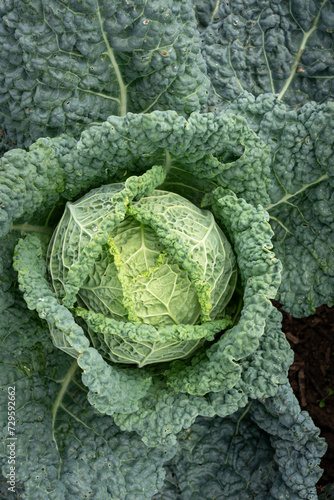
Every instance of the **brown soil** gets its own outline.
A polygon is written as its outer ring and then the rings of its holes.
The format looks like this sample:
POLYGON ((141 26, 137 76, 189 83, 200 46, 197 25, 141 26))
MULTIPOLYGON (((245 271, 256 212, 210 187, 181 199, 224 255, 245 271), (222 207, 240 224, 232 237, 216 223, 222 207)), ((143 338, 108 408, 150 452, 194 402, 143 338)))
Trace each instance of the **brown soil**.
POLYGON ((334 308, 329 308, 325 306, 320 306, 315 315, 307 318, 297 319, 292 318, 289 314, 283 312, 283 330, 295 354, 295 360, 289 371, 289 379, 295 394, 299 401, 302 409, 308 411, 317 427, 321 429, 321 436, 325 438, 328 445, 328 449, 321 463, 324 473, 318 484, 318 493, 322 492, 322 487, 327 484, 334 483, 334 394, 330 395, 324 399, 334 388, 334 308))

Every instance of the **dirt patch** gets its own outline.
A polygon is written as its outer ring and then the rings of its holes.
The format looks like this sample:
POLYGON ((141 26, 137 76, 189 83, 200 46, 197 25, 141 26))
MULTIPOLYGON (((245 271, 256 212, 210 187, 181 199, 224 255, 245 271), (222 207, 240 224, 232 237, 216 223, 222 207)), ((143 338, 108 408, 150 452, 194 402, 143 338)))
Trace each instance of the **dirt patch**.
POLYGON ((324 473, 318 484, 318 493, 322 492, 322 487, 327 484, 334 483, 334 392, 334 370, 334 308, 322 306, 317 309, 316 315, 306 318, 298 319, 292 318, 288 313, 283 313, 283 330, 295 354, 294 362, 289 371, 289 379, 294 392, 300 403, 302 410, 307 410, 311 416, 316 426, 321 429, 321 436, 325 438, 328 445, 328 449, 321 463, 324 473))

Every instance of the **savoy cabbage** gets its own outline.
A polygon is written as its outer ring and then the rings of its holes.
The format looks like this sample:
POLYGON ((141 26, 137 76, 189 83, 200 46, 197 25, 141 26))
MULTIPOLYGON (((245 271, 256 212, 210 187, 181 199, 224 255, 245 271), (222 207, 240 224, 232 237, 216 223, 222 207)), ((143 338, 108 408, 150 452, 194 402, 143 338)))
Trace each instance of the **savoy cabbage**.
POLYGON ((87 1, 4 0, 0 7, 0 57, 2 152, 0 175, 1 351, 1 492, 5 498, 46 499, 223 499, 317 499, 315 485, 321 474, 319 464, 326 447, 308 414, 301 411, 288 383, 287 371, 294 357, 281 330, 281 316, 270 301, 276 297, 296 318, 311 314, 323 303, 333 304, 333 152, 334 130, 332 29, 334 10, 331 0, 272 0, 249 2, 215 0, 87 1), (8 432, 8 387, 16 387, 16 436, 15 486, 9 489, 8 432))

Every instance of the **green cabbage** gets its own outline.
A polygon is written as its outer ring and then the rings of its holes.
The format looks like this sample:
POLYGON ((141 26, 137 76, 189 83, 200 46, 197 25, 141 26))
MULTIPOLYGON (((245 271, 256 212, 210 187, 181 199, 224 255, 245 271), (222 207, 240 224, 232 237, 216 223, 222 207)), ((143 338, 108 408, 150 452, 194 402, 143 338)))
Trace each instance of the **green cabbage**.
MULTIPOLYGON (((210 211, 201 209, 178 194, 156 190, 150 195, 129 203, 126 207, 124 220, 110 229, 106 243, 94 251, 94 259, 87 258, 86 275, 81 275, 76 298, 78 307, 74 307, 74 313, 86 320, 85 327, 94 346, 113 362, 136 363, 141 367, 147 364, 187 357, 204 342, 208 332, 219 332, 228 322, 224 317, 225 309, 233 294, 237 279, 236 262, 231 246, 210 211), (182 325, 192 325, 209 322, 208 328, 201 329, 202 334, 189 339, 182 338, 182 325), (172 339, 162 334, 157 338, 156 331, 163 327, 175 332, 172 339), (138 331, 137 324, 152 325, 151 329, 144 327, 138 331), (110 327, 102 333, 102 324, 110 327), (134 327, 129 328, 128 321, 134 327)), ((58 299, 71 306, 67 289, 76 278, 75 271, 82 259, 84 251, 103 235, 105 221, 114 217, 124 184, 112 184, 93 190, 74 203, 67 203, 65 211, 55 231, 48 250, 48 262, 51 281, 58 299)))
MULTIPOLYGON (((247 3, 217 0, 136 0, 90 0, 86 2, 51 0, 8 0, 0 3, 0 152, 6 152, 0 160, 0 336, 2 359, 0 365, 1 497, 45 500, 77 498, 131 500, 206 498, 317 499, 315 484, 321 474, 319 462, 327 447, 306 412, 302 412, 288 384, 287 372, 294 356, 281 329, 281 315, 269 300, 275 298, 296 318, 314 313, 319 304, 333 304, 333 60, 333 2, 288 1, 247 3), (232 246, 239 272, 234 292, 233 256, 220 284, 209 266, 203 280, 204 254, 186 253, 187 217, 178 221, 182 239, 170 239, 175 232, 170 226, 162 227, 152 204, 147 206, 156 188, 187 198, 201 215, 208 209, 232 246), (92 210, 90 233, 64 219, 49 243, 68 201, 65 215, 94 187, 114 184, 102 217, 92 210), (8 387, 16 386, 16 491, 8 489, 8 387), (126 257, 123 243, 130 226, 138 245, 138 229, 151 249, 159 245, 155 260, 141 270, 136 259, 126 257), (166 297, 171 294, 171 283, 177 283, 168 306, 174 319, 166 313, 166 297), (153 302, 159 313, 153 318, 153 302)), ((222 253, 208 244, 205 248, 217 271, 222 253)), ((228 264, 228 244, 223 244, 228 264)))

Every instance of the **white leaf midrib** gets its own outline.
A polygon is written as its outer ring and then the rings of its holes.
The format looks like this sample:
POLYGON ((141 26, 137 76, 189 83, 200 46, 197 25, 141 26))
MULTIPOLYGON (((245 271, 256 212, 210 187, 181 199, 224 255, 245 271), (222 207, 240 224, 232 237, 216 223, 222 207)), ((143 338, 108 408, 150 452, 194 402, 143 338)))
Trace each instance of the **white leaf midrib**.
POLYGON ((119 66, 115 58, 113 49, 110 45, 108 40, 107 35, 103 28, 103 21, 101 15, 101 10, 99 9, 97 13, 100 25, 101 33, 106 46, 107 50, 106 52, 110 60, 114 70, 119 87, 120 91, 120 116, 125 116, 127 112, 127 87, 124 83, 120 70, 119 66))
POLYGON ((268 211, 271 209, 276 206, 286 202, 290 199, 305 191, 309 188, 329 178, 329 174, 325 174, 321 176, 318 179, 312 183, 307 184, 303 185, 300 189, 293 193, 288 193, 278 201, 269 205, 264 209, 268 211))
POLYGON ((317 25, 323 8, 327 2, 327 0, 324 0, 320 8, 318 13, 313 22, 313 24, 310 30, 306 32, 302 30, 303 32, 303 38, 300 45, 299 49, 296 55, 295 61, 291 69, 291 73, 284 86, 278 95, 278 100, 281 100, 283 98, 296 74, 298 66, 307 43, 308 39, 317 28, 317 25))
MULTIPOLYGON (((55 434, 55 429, 56 419, 58 411, 62 404, 63 399, 66 393, 67 393, 68 387, 72 381, 74 377, 76 371, 78 367, 77 360, 75 360, 70 366, 65 376, 62 380, 60 389, 52 407, 51 413, 52 417, 52 440, 55 442, 57 450, 59 451, 58 445, 55 434)), ((61 457, 59 461, 58 474, 58 480, 60 476, 62 465, 62 461, 61 457)))

